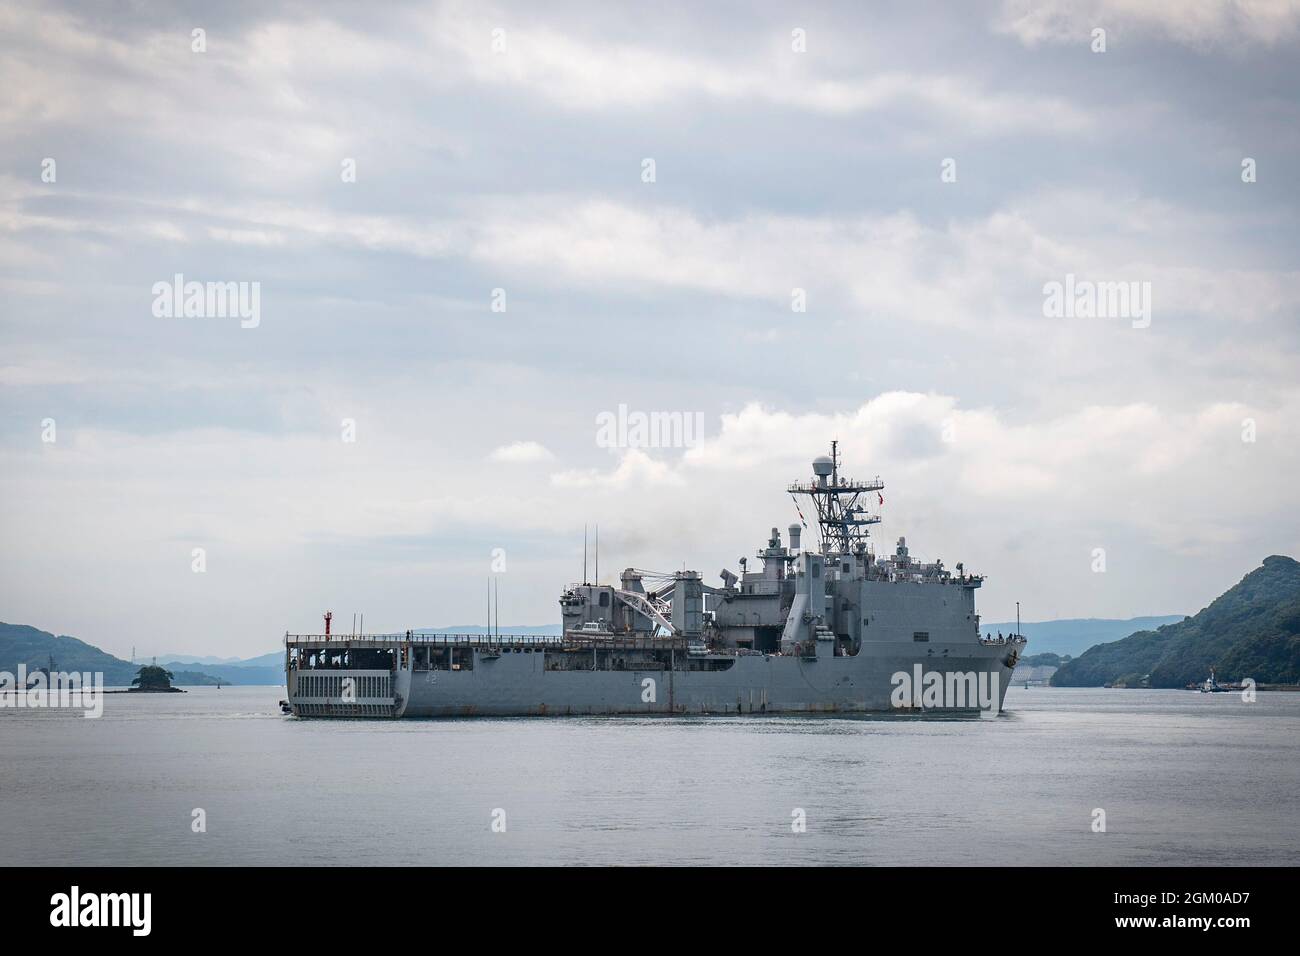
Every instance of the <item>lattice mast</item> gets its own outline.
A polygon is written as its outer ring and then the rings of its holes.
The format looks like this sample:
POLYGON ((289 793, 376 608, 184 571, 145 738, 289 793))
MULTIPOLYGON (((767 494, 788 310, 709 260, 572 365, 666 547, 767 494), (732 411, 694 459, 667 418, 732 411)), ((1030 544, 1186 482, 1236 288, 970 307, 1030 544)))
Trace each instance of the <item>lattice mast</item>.
POLYGON ((806 495, 811 499, 817 515, 821 552, 825 554, 863 553, 867 550, 870 525, 879 523, 880 515, 871 513, 862 496, 876 495, 879 502, 883 502, 880 493, 885 485, 879 477, 867 481, 851 480, 839 475, 838 442, 832 441, 831 456, 820 456, 812 462, 814 477, 810 482, 794 482, 787 490, 793 495, 806 495))

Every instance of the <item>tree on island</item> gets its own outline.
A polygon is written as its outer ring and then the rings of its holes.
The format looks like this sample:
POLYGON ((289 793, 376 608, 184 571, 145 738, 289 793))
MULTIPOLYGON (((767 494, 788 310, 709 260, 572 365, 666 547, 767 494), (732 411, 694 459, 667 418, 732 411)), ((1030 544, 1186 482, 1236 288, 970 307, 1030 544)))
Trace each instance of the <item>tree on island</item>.
POLYGON ((174 675, 162 667, 154 665, 146 665, 141 667, 137 675, 131 682, 133 687, 137 687, 143 691, 160 691, 171 690, 171 680, 174 675))

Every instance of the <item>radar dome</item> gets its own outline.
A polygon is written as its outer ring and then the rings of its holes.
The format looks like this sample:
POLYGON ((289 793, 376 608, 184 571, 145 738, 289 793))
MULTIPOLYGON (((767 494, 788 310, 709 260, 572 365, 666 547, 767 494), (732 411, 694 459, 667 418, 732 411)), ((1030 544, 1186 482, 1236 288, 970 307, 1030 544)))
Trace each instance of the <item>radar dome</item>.
POLYGON ((818 476, 829 476, 833 470, 833 462, 831 458, 823 455, 814 459, 812 463, 813 473, 818 476))

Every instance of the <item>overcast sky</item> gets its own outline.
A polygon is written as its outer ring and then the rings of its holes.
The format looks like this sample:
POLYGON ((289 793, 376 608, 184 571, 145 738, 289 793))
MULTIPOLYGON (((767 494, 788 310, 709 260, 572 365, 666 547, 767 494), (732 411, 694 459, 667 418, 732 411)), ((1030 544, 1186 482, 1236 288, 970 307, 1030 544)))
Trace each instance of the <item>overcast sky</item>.
POLYGON ((711 584, 796 516, 786 487, 838 438, 847 472, 886 480, 878 551, 907 534, 913 553, 989 574, 978 603, 986 619, 1076 617, 1195 612, 1270 554, 1300 551, 1300 274, 1298 270, 1300 11, 1294 3, 1173 2, 785 4, 390 4, 24 4, 5 1, 0 22, 0 619, 77 636, 115 652, 251 655, 272 650, 285 631, 316 631, 327 607, 346 628, 363 611, 368 631, 481 622, 496 547, 504 624, 557 623, 559 589, 581 575, 583 523, 600 524, 602 578, 628 567, 701 570, 711 584), (1150 283, 1150 323, 1127 317, 1045 316, 1045 284, 1075 280, 1150 283), (690 449, 601 448, 596 417, 627 409, 701 414, 704 434, 690 449), (258 282, 260 318, 157 316, 155 282, 258 282))

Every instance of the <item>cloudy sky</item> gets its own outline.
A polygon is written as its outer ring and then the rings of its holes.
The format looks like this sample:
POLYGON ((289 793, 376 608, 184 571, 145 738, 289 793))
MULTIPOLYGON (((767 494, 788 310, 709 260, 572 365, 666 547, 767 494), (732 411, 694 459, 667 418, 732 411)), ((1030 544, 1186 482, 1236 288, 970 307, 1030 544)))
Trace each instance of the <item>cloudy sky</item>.
POLYGON ((249 655, 272 650, 284 631, 317 630, 323 609, 381 630, 480 622, 496 548, 504 623, 555 623, 559 588, 581 574, 583 523, 600 524, 603 578, 623 567, 700 569, 710 581, 795 518, 786 487, 837 437, 848 472, 886 480, 878 549, 906 533, 914 553, 988 573, 980 604, 986 620, 1028 619, 1194 612, 1273 552, 1296 554, 1300 531, 1300 188, 1300 9, 1292 2, 1084 0, 1076 3, 596 4, 64 4, 3 2, 0 24, 0 619, 78 636, 116 652, 249 655), (158 316, 153 286, 181 273, 187 281, 260 284, 257 327, 232 316, 158 316), (1066 280, 1150 283, 1150 319, 1046 315, 1044 286, 1066 280), (619 408, 702 415, 704 435, 689 448, 601 447, 596 420, 619 408))

